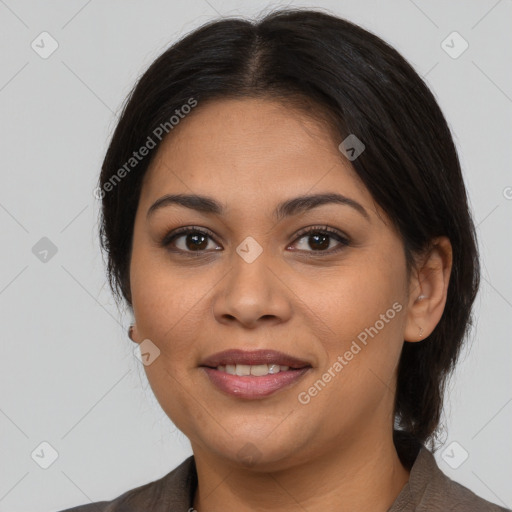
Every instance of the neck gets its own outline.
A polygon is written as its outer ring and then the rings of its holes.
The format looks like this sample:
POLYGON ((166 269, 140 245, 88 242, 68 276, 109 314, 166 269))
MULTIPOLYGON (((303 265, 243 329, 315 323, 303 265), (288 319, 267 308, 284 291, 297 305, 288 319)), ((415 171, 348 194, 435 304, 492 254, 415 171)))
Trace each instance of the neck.
POLYGON ((409 471, 401 464, 390 433, 385 439, 358 435, 358 440, 348 443, 341 449, 333 450, 284 469, 264 472, 238 467, 198 450, 194 450, 198 479, 198 487, 193 506, 199 512, 218 512, 227 510, 250 511, 295 511, 299 509, 314 511, 336 510, 340 512, 353 512, 371 510, 375 512, 387 512, 409 478, 409 471))

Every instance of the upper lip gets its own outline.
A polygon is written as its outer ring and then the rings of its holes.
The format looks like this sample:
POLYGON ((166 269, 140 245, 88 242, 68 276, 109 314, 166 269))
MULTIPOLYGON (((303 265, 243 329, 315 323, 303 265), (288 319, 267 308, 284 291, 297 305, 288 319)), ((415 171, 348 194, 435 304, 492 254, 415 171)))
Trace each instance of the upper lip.
POLYGON ((260 350, 250 351, 235 349, 231 349, 216 353, 208 357, 201 362, 200 366, 215 368, 222 365, 232 365, 241 364, 248 365, 271 364, 278 364, 284 366, 288 366, 292 368, 302 368, 312 366, 308 362, 278 351, 272 350, 260 350))

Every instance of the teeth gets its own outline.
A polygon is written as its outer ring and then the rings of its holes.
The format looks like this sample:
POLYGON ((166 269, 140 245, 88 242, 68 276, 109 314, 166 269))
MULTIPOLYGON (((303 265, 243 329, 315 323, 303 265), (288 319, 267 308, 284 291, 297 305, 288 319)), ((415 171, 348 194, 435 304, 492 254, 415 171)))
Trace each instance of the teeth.
POLYGON ((249 365, 237 364, 236 367, 236 375, 241 376, 247 376, 251 374, 251 366, 249 365))
POLYGON ((250 366, 250 374, 256 376, 263 376, 268 374, 269 373, 269 369, 267 364, 263 364, 259 365, 254 365, 250 366))
MULTIPOLYGON (((280 366, 276 364, 272 364, 268 365, 268 373, 271 374, 279 373, 280 369, 280 366)), ((285 368, 284 365, 283 368, 285 368)))
POLYGON ((276 374, 282 371, 289 371, 289 366, 274 364, 269 364, 249 365, 239 364, 233 365, 227 364, 229 365, 219 365, 216 369, 219 371, 225 372, 232 375, 245 376, 264 376, 270 374, 276 374))

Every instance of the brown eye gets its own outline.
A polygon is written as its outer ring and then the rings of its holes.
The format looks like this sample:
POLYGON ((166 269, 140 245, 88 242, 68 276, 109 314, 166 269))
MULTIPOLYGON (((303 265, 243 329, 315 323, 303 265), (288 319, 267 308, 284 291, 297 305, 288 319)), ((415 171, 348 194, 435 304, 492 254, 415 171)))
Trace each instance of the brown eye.
POLYGON ((324 252, 331 253, 339 251, 350 243, 348 239, 338 231, 328 227, 313 227, 299 233, 298 242, 304 240, 301 247, 297 250, 308 252, 324 252), (334 249, 332 245, 333 241, 337 241, 338 244, 334 243, 334 249))
POLYGON ((185 236, 184 243, 187 249, 194 250, 203 250, 207 249, 208 243, 208 236, 201 233, 190 233, 182 236, 185 236))
POLYGON ((301 238, 307 239, 309 247, 314 250, 320 250, 329 249, 329 247, 332 237, 331 235, 320 233, 316 233, 314 234, 310 234, 301 238))
MULTIPOLYGON (((208 250, 209 239, 213 241, 211 234, 209 232, 202 229, 194 228, 185 228, 175 231, 166 236, 162 242, 162 246, 166 247, 170 247, 177 252, 200 252, 208 250)), ((209 249, 219 250, 219 246, 215 244, 210 244, 214 246, 209 249)))

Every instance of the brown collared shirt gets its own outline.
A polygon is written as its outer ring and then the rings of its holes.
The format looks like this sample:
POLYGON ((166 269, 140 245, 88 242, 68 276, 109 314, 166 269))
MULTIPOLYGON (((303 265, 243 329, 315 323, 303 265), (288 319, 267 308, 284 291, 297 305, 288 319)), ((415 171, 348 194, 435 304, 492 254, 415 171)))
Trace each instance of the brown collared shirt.
MULTIPOLYGON (((510 512, 510 510, 494 504, 479 497, 467 488, 452 480, 440 470, 432 453, 426 447, 421 447, 410 470, 410 477, 387 512, 510 512)), ((197 476, 194 458, 192 455, 168 474, 159 479, 128 491, 111 501, 96 502, 61 511, 59 512, 192 512, 194 496, 197 485, 197 476)))

